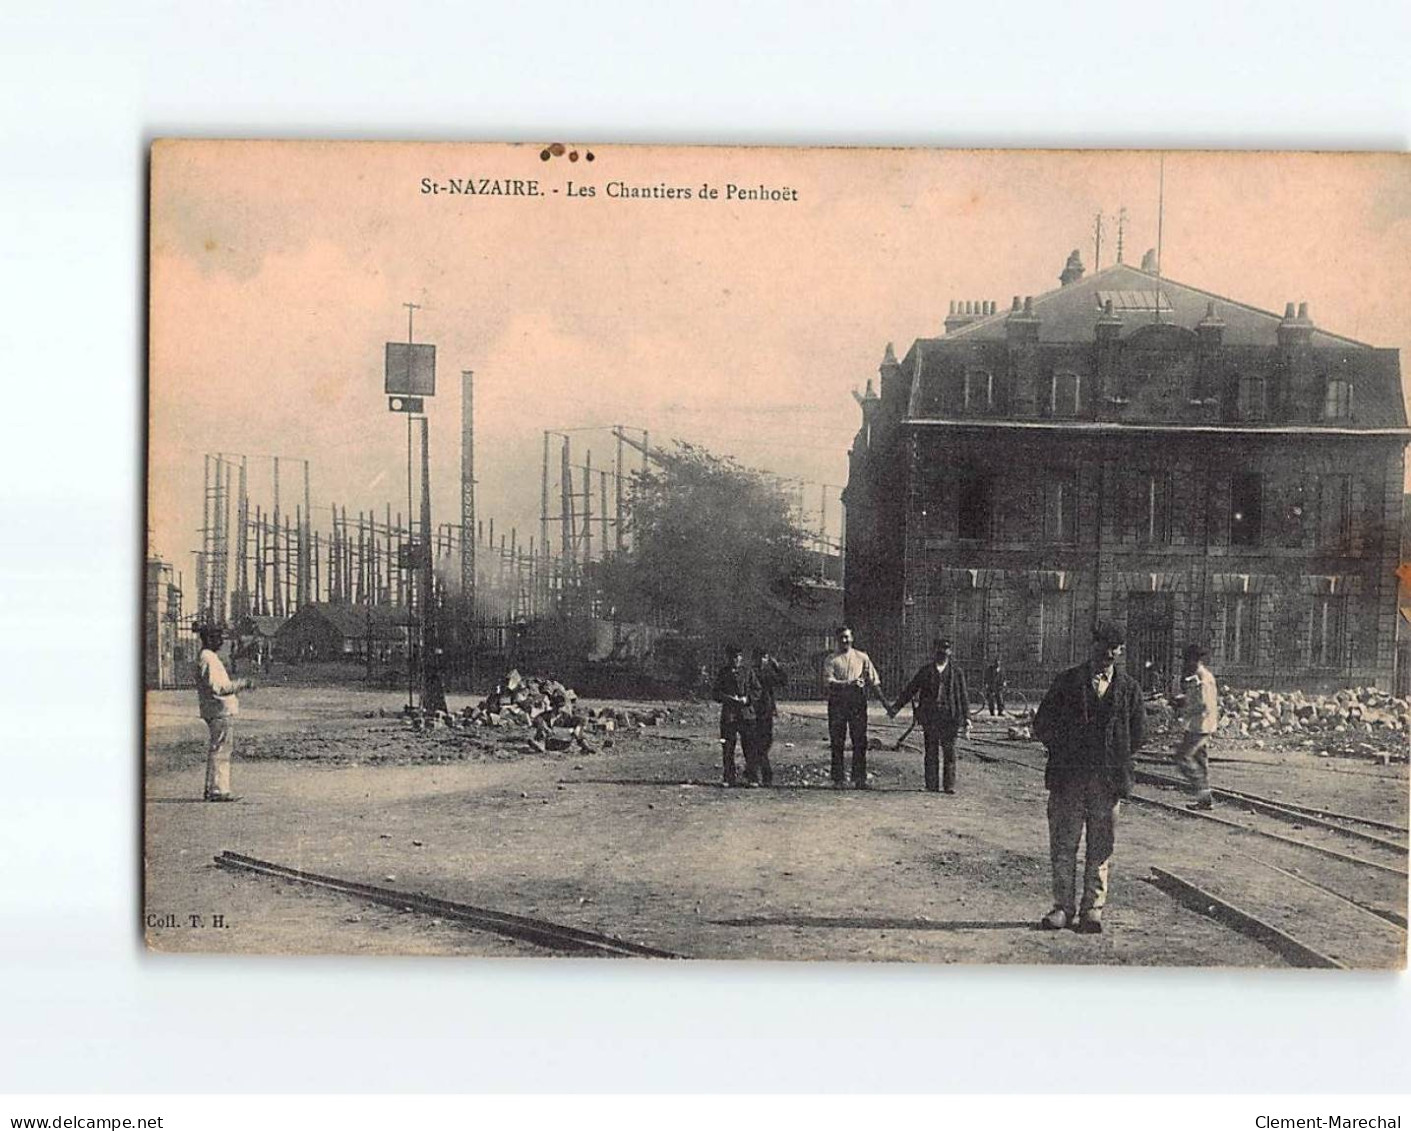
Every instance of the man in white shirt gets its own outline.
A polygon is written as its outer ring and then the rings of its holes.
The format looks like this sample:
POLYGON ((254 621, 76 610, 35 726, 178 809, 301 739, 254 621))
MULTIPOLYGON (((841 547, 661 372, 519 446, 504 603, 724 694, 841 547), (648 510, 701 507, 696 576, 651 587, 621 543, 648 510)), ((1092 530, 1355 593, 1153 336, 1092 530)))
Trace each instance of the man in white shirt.
POLYGON ((1213 674, 1206 665, 1209 653, 1197 643, 1185 648, 1182 680, 1176 702, 1185 723, 1185 729, 1173 758, 1195 799, 1186 808, 1205 812, 1213 808, 1213 796, 1208 779, 1208 744, 1219 725, 1219 705, 1217 685, 1213 674))
POLYGON ((218 653, 223 643, 223 628, 219 625, 200 624, 196 628, 203 644, 196 665, 196 686, 201 716, 208 726, 209 734, 205 799, 209 802, 226 802, 238 800, 231 790, 231 758, 233 750, 233 723, 239 707, 238 692, 253 687, 253 683, 245 679, 231 679, 218 653))
POLYGON ((828 723, 831 753, 831 778, 835 789, 844 787, 844 745, 849 734, 852 741, 851 777, 854 788, 867 789, 866 753, 867 739, 867 702, 869 693, 874 693, 885 706, 888 702, 882 692, 879 674, 867 654, 853 647, 854 631, 846 625, 837 631, 837 650, 827 658, 824 671, 828 708, 828 723))

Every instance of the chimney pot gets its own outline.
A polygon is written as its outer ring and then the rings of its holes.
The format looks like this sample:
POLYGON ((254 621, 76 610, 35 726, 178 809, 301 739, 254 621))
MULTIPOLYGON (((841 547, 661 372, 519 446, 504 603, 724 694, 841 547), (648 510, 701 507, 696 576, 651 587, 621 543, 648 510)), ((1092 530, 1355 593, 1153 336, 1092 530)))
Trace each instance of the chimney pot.
POLYGON ((1298 319, 1301 321, 1308 321, 1308 302, 1300 302, 1298 306, 1298 319))
POLYGON ((1104 313, 1109 316, 1114 315, 1114 301, 1110 298, 1105 301, 1104 309, 1104 313))
POLYGON ((949 305, 949 314, 953 316, 956 312, 956 305, 957 305, 955 300, 950 300, 949 305))
POLYGON ((1209 301, 1207 304, 1206 318, 1215 318, 1215 305, 1213 301, 1209 301))
POLYGON ((1012 303, 1012 310, 1016 312, 1020 310, 1022 306, 1020 296, 1014 295, 1012 303))
POLYGON ((1284 319, 1290 321, 1296 317, 1295 308, 1295 303, 1291 302, 1287 302, 1284 315, 1284 319))
POLYGON ((1031 314, 1033 307, 1033 296, 1026 296, 1024 300, 1023 309, 1026 314, 1031 314))

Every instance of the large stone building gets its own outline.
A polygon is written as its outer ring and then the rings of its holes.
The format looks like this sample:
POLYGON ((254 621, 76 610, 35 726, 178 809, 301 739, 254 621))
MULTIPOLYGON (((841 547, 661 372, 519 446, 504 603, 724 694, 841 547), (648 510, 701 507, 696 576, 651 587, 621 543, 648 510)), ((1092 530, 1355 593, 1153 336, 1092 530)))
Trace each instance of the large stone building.
POLYGON ((926 652, 933 634, 950 635, 968 668, 999 656, 1016 686, 1042 687, 1054 671, 1084 656, 1090 624, 1102 617, 1126 625, 1129 669, 1153 683, 1174 670, 1186 641, 1207 642, 1223 681, 1245 686, 1391 685, 1396 654, 1398 549, 1407 429, 1397 350, 1373 347, 1316 327, 1305 303, 1290 303, 1281 317, 1120 263, 1087 277, 1075 251, 1052 292, 1001 309, 989 302, 954 303, 942 337, 918 339, 899 362, 888 344, 877 391, 869 380, 847 485, 846 614, 893 680, 926 652))

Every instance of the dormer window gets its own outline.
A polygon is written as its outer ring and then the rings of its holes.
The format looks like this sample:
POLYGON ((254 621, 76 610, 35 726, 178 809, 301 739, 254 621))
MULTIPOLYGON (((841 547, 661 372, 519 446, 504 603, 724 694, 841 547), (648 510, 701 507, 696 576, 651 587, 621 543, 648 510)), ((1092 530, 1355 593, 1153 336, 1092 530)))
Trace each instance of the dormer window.
POLYGON ((1353 388, 1351 382, 1338 378, 1331 378, 1326 384, 1322 418, 1330 420, 1347 419, 1352 416, 1353 388))
POLYGON ((1079 412, 1080 392, 1081 380, 1079 375, 1071 372, 1054 373, 1050 381, 1048 410, 1051 417, 1076 417, 1079 412))
POLYGON ((978 370, 971 370, 964 373, 963 406, 967 413, 988 413, 994 410, 994 385, 993 374, 988 371, 978 370))

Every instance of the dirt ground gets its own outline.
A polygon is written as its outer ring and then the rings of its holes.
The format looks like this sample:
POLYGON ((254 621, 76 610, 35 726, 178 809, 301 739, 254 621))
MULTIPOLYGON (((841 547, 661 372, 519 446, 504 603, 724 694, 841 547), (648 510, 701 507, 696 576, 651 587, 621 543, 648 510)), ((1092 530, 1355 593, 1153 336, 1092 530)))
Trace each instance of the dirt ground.
MULTIPOLYGON (((679 708, 665 725, 593 739, 594 752, 535 753, 518 730, 415 733, 394 716, 401 704, 397 694, 328 687, 268 687, 243 697, 236 734, 235 805, 202 804, 205 732, 190 691, 148 694, 145 915, 149 945, 157 950, 256 953, 374 953, 500 956, 544 954, 539 948, 422 914, 217 868, 212 857, 229 850, 309 871, 595 930, 695 958, 1167 965, 1280 966, 1285 961, 1264 946, 1180 905, 1147 881, 1153 865, 1195 875, 1236 895, 1264 891, 1270 875, 1233 835, 1181 816, 1126 805, 1120 821, 1105 934, 1096 937, 1035 929, 1050 901, 1042 776, 1016 764, 981 760, 962 746, 958 794, 924 793, 920 751, 889 749, 903 727, 873 714, 872 791, 831 791, 823 710, 819 704, 785 704, 775 732, 776 789, 723 790, 711 706, 679 708)), ((1234 788, 1407 823, 1407 769, 1224 746, 1215 751, 1219 781, 1234 788)), ((1331 918, 1326 895, 1307 885, 1283 911, 1331 918)), ((1404 932, 1399 960, 1346 943, 1348 965, 1384 966, 1404 963, 1404 932)), ((982 718, 976 737, 1001 740, 1004 728, 982 718)), ((1015 754, 1038 762, 1039 747, 1015 742, 1015 754)))

